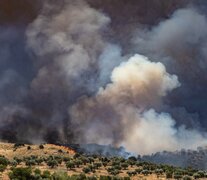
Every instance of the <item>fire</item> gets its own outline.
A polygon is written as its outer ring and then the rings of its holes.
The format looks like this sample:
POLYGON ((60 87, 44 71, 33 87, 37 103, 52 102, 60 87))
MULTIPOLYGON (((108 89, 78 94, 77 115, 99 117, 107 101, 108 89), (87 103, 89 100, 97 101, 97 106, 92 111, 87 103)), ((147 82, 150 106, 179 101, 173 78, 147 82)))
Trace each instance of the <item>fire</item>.
POLYGON ((62 149, 61 150, 66 152, 71 155, 73 155, 77 153, 72 149, 68 147, 59 145, 49 144, 48 145, 58 149, 62 149))

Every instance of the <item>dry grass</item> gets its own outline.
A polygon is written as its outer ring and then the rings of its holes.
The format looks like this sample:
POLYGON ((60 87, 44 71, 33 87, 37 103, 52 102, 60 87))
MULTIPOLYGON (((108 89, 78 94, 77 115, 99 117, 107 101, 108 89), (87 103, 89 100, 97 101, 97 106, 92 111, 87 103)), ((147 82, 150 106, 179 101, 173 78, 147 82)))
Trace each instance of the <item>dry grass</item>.
MULTIPOLYGON (((49 144, 45 144, 43 149, 40 149, 39 145, 28 145, 21 146, 17 148, 14 147, 14 144, 8 143, 0 143, 0 155, 2 155, 11 160, 15 157, 21 158, 26 157, 33 155, 40 157, 47 157, 51 155, 54 156, 59 155, 72 158, 75 153, 74 151, 66 147, 49 144), (31 149, 28 149, 28 146, 30 146, 31 149)), ((82 165, 78 168, 77 167, 71 170, 67 169, 65 164, 63 161, 58 167, 52 168, 48 167, 46 163, 44 162, 40 165, 36 165, 31 168, 34 169, 38 168, 42 171, 47 170, 51 172, 52 173, 60 171, 64 171, 68 173, 68 175, 80 174, 81 173, 83 168, 89 165, 90 164, 82 165)), ((165 175, 162 175, 158 177, 156 174, 152 174, 147 176, 141 175, 132 176, 131 179, 134 180, 164 180, 166 179, 165 175)), ((111 167, 110 164, 105 167, 103 166, 98 169, 95 173, 89 173, 86 175, 90 176, 94 175, 98 177, 101 175, 107 176, 110 175, 107 170, 107 169, 111 167)), ((136 166, 129 166, 126 171, 122 169, 120 174, 118 175, 121 177, 127 177, 127 171, 133 171, 138 167, 136 166)), ((6 180, 10 179, 8 177, 8 171, 9 173, 11 167, 9 165, 7 168, 2 174, 0 172, 0 179, 6 180)), ((25 163, 19 163, 21 164, 16 167, 25 167, 25 163)), ((94 161, 99 162, 98 158, 94 161)))
POLYGON ((61 153, 57 152, 60 150, 64 153, 61 154, 68 155, 72 156, 76 153, 74 151, 70 149, 63 146, 59 146, 51 144, 46 144, 44 145, 44 149, 40 149, 39 146, 39 145, 27 145, 21 146, 17 148, 14 148, 14 144, 10 143, 0 143, 0 155, 4 155, 7 158, 11 160, 12 159, 15 157, 19 157, 22 158, 22 157, 34 155, 39 156, 60 155, 59 154, 61 153), (32 148, 29 150, 27 149, 28 147, 29 146, 32 148))

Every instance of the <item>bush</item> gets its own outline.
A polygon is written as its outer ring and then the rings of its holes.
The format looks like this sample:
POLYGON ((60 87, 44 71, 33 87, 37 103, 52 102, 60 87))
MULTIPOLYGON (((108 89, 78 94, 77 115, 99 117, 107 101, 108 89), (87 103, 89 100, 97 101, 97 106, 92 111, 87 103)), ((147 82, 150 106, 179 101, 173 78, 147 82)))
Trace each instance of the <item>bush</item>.
POLYGON ((41 170, 39 169, 35 169, 34 172, 34 174, 39 175, 41 175, 41 170))
POLYGON ((75 168, 75 165, 72 161, 68 161, 66 164, 67 169, 71 169, 75 168))
POLYGON ((99 180, 94 176, 90 176, 86 179, 89 180, 99 180))
POLYGON ((87 178, 85 174, 83 173, 82 173, 79 175, 80 179, 78 180, 86 180, 87 178))
POLYGON ((72 157, 77 158, 79 158, 81 155, 78 153, 77 153, 72 157))
POLYGON ((16 160, 14 160, 10 162, 10 165, 14 167, 16 167, 18 164, 16 160))
POLYGON ((27 150, 31 150, 31 146, 29 146, 28 145, 27 150))
POLYGON ((196 174, 193 174, 194 179, 198 179, 202 177, 201 176, 199 173, 194 173, 196 174))
POLYGON ((43 178, 47 178, 45 179, 49 178, 48 179, 51 177, 51 173, 47 170, 43 171, 43 172, 41 176, 43 178))
POLYGON ((13 158, 19 165, 22 161, 22 159, 16 157, 13 158))
POLYGON ((150 172, 149 170, 142 170, 142 172, 141 173, 146 176, 151 173, 150 172))
POLYGON ((42 143, 40 146, 39 144, 39 149, 44 149, 44 145, 42 143))
POLYGON ((128 160, 133 161, 137 161, 137 158, 133 156, 132 156, 128 158, 128 160))
POLYGON ((102 165, 103 164, 96 162, 98 163, 94 163, 94 167, 97 169, 101 167, 102 165))
POLYGON ((103 166, 105 167, 109 164, 107 162, 103 162, 103 166))
POLYGON ((183 176, 180 174, 174 174, 174 179, 181 179, 183 176))
POLYGON ((59 148, 58 153, 62 153, 64 152, 60 149, 59 148))
POLYGON ((31 159, 30 160, 26 160, 25 164, 28 166, 32 166, 36 165, 36 161, 31 159))
POLYGON ((86 167, 85 167, 81 170, 85 173, 88 173, 92 170, 90 168, 86 167))
POLYGON ((15 143, 14 146, 14 148, 18 148, 21 147, 26 145, 23 143, 15 143))
POLYGON ((58 171, 60 172, 56 172, 52 175, 52 179, 55 180, 68 180, 69 178, 69 177, 66 172, 58 171))
POLYGON ((9 162, 8 159, 2 156, 0 158, 0 165, 4 165, 7 166, 9 162))
POLYGON ((6 165, 2 165, 1 163, 0 168, 0 172, 4 172, 7 166, 6 165))
POLYGON ((70 158, 68 157, 63 157, 63 161, 66 162, 70 161, 70 158))
POLYGON ((135 170, 137 174, 140 174, 142 171, 142 169, 138 169, 140 168, 136 169, 135 170))
POLYGON ((197 172, 200 176, 200 178, 204 178, 205 176, 205 172, 203 171, 199 171, 197 172))
POLYGON ((111 180, 113 179, 109 176, 105 176, 101 175, 100 178, 100 180, 111 180))
POLYGON ((36 161, 36 162, 39 166, 44 160, 43 158, 38 158, 36 161))
POLYGON ((121 166, 125 171, 128 167, 128 163, 122 163, 121 166))
POLYGON ((75 164, 78 168, 82 163, 82 161, 80 160, 76 160, 75 163, 75 164))
POLYGON ((22 168, 18 167, 20 168, 13 168, 11 172, 9 172, 9 178, 12 180, 18 180, 16 179, 21 180, 25 180, 23 179, 27 180, 32 179, 32 172, 31 168, 22 168))
POLYGON ((47 163, 47 165, 52 168, 53 168, 57 166, 58 166, 58 162, 55 160, 49 160, 47 163))
POLYGON ((183 177, 183 180, 192 180, 192 178, 191 177, 186 175, 186 176, 183 177))
POLYGON ((166 171, 166 178, 168 179, 173 177, 173 172, 169 171, 166 171))
POLYGON ((111 174, 115 176, 119 174, 121 172, 118 170, 114 170, 110 172, 111 174))

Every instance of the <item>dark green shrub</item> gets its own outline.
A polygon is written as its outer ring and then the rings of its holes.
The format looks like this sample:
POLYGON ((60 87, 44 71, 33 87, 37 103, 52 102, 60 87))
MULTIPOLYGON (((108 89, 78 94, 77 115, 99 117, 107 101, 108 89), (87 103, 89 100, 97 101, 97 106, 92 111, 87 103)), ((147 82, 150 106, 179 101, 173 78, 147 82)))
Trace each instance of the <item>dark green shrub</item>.
POLYGON ((166 171, 166 178, 168 179, 173 177, 173 172, 169 171, 166 171))
POLYGON ((47 170, 43 171, 43 172, 41 176, 43 178, 47 178, 45 179, 49 178, 48 179, 51 177, 51 173, 47 170))
POLYGON ((44 149, 44 145, 42 143, 40 146, 39 144, 39 149, 44 149))
POLYGON ((121 166, 125 171, 128 167, 129 166, 128 163, 122 163, 121 166))
POLYGON ((80 157, 81 155, 78 153, 77 153, 73 156, 75 159, 80 157))
POLYGON ((136 173, 139 174, 142 172, 142 169, 138 168, 139 169, 135 169, 136 173))
POLYGON ((77 167, 80 168, 78 167, 84 163, 80 160, 78 159, 76 160, 74 161, 76 162, 74 162, 77 167))
POLYGON ((92 170, 88 167, 84 167, 82 170, 83 172, 87 174, 88 173, 92 170))
POLYGON ((73 161, 68 161, 66 164, 67 169, 71 169, 75 168, 75 165, 73 161))
POLYGON ((0 164, 0 172, 4 172, 6 170, 7 166, 5 165, 0 164))
POLYGON ((19 164, 22 162, 22 159, 21 159, 17 157, 12 158, 19 164))
POLYGON ((93 176, 89 176, 88 178, 87 176, 87 180, 98 180, 97 177, 93 176))
POLYGON ((2 156, 0 156, 0 165, 4 165, 7 166, 9 162, 8 159, 2 156))
POLYGON ((62 153, 64 152, 60 149, 59 148, 58 153, 62 153))
POLYGON ((14 148, 17 148, 25 146, 25 144, 23 143, 15 143, 14 146, 14 148))
POLYGON ((38 175, 36 174, 41 175, 41 170, 39 169, 35 169, 34 172, 34 174, 38 175))
POLYGON ((44 160, 43 158, 38 158, 37 160, 36 158, 36 162, 39 166, 44 160))
POLYGON ((183 177, 183 180, 192 180, 192 178, 191 177, 186 175, 186 176, 183 177))
POLYGON ((36 161, 31 159, 32 160, 26 160, 26 163, 25 161, 26 166, 35 166, 36 165, 36 161))
POLYGON ((103 162, 103 166, 105 167, 109 164, 107 162, 103 162))
POLYGON ((150 172, 149 170, 142 170, 142 172, 141 173, 146 176, 151 173, 150 172))
POLYGON ((16 167, 18 164, 16 160, 12 160, 14 161, 10 161, 10 165, 14 167, 16 167))
POLYGON ((52 179, 55 180, 68 180, 69 178, 68 174, 65 172, 59 171, 61 172, 56 172, 52 175, 52 179))
POLYGON ((201 178, 200 174, 198 173, 194 173, 196 174, 193 174, 194 179, 198 179, 201 178))
POLYGON ((54 160, 49 160, 47 163, 47 164, 49 167, 53 168, 57 166, 58 166, 58 162, 57 161, 53 159, 54 160))
POLYGON ((63 161, 66 162, 70 161, 71 159, 68 157, 63 157, 63 161))
POLYGON ((100 178, 100 180, 111 180, 113 179, 109 176, 105 176, 101 175, 100 178))
POLYGON ((25 180, 29 179, 28 180, 32 179, 32 172, 31 168, 24 168, 20 167, 22 168, 18 167, 20 168, 13 168, 11 172, 9 172, 9 178, 12 180, 25 180))
POLYGON ((174 174, 174 179, 182 179, 183 175, 179 174, 174 174))
POLYGON ((133 161, 137 161, 137 158, 133 156, 132 156, 128 158, 128 160, 133 161))

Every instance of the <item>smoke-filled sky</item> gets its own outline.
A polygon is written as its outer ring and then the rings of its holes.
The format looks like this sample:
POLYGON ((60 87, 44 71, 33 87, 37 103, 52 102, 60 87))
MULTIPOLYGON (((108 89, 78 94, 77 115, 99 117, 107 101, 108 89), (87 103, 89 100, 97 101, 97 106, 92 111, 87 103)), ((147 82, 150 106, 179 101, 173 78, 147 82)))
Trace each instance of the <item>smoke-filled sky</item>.
POLYGON ((17 1, 7 0, 1 0, 0 5, 0 139, 8 142, 53 143, 87 143, 110 144, 116 146, 123 146, 130 152, 141 154, 148 154, 164 150, 172 151, 184 148, 191 149, 207 145, 207 93, 207 2, 203 0, 81 0, 74 1, 70 0, 55 1, 51 0, 39 1, 21 0, 17 1))

